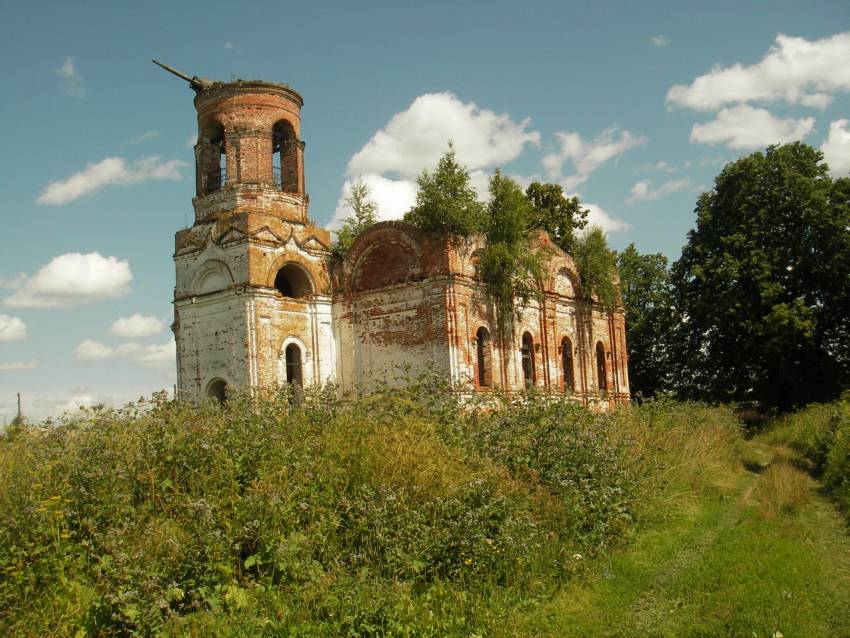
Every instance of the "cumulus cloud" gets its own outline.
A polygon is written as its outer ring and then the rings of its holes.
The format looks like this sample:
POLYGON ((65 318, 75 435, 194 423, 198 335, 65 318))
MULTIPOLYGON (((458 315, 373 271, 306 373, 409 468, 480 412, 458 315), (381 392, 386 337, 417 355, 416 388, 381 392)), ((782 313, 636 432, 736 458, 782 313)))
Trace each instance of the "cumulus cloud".
POLYGON ((123 296, 129 293, 129 286, 132 276, 128 262, 112 256, 105 257, 96 252, 86 254, 67 253, 54 258, 33 275, 18 279, 15 292, 3 301, 8 307, 33 308, 46 308, 65 307, 90 303, 123 296))
POLYGON ((30 370, 38 367, 39 363, 36 361, 19 361, 21 362, 0 363, 0 371, 21 371, 30 370))
POLYGON ((689 141, 707 144, 724 144, 731 149, 750 149, 777 143, 784 143, 803 139, 810 134, 816 121, 810 117, 798 119, 792 118, 778 118, 765 109, 742 104, 729 108, 720 109, 714 120, 693 126, 689 141))
POLYGON ((138 313, 131 315, 132 316, 117 319, 112 325, 109 330, 109 334, 120 338, 131 339, 141 339, 157 335, 163 332, 166 327, 166 321, 152 316, 144 316, 138 313))
POLYGON ((667 181, 657 188, 653 188, 650 181, 646 180, 640 181, 633 185, 631 191, 631 195, 626 201, 630 203, 641 201, 652 201, 660 199, 676 191, 687 189, 691 187, 691 180, 687 178, 676 180, 671 180, 667 181))
POLYGON ((656 35, 649 38, 650 43, 659 48, 668 46, 669 40, 663 35, 656 35))
POLYGON ((424 169, 432 170, 447 148, 448 140, 452 141, 459 161, 470 171, 471 184, 482 198, 486 197, 488 180, 486 169, 512 161, 528 146, 540 144, 539 132, 529 130, 530 118, 515 122, 507 113, 500 114, 479 107, 473 102, 465 103, 450 92, 424 94, 416 98, 407 109, 393 116, 349 161, 346 176, 333 218, 328 227, 336 230, 352 212, 345 201, 354 180, 361 179, 369 186, 372 199, 376 202, 378 219, 399 219, 414 203, 417 190, 415 179, 424 169))
POLYGON ((85 96, 84 78, 77 68, 75 59, 71 56, 66 57, 61 66, 55 70, 56 75, 61 79, 64 92, 69 96, 81 98, 85 96))
POLYGON ((0 342, 22 340, 26 338, 27 334, 27 328, 25 323, 19 318, 7 315, 0 314, 0 342))
POLYGON ((694 79, 690 85, 675 85, 668 90, 667 103, 697 110, 716 110, 727 104, 755 101, 772 102, 785 102, 823 109, 832 102, 832 93, 850 91, 850 32, 844 32, 820 40, 810 41, 804 38, 778 35, 774 44, 760 62, 749 67, 738 63, 726 68, 715 66, 709 72, 694 79))
POLYGON ((550 178, 558 181, 568 190, 573 190, 588 180, 591 174, 609 161, 616 158, 632 147, 644 144, 647 139, 643 136, 636 136, 628 131, 613 127, 605 130, 592 140, 586 142, 578 133, 570 132, 555 133, 561 147, 558 151, 544 156, 542 162, 550 178), (574 174, 563 177, 563 166, 568 160, 574 168, 574 174))
POLYGON ((847 177, 850 170, 850 120, 846 119, 842 119, 831 122, 828 136, 820 148, 830 169, 830 174, 834 177, 847 177))
POLYGON ((599 226, 605 233, 626 231, 630 229, 631 225, 623 221, 613 217, 610 213, 600 206, 595 204, 582 202, 582 206, 588 210, 588 227, 595 226, 599 226))
POLYGON ((94 362, 115 359, 127 359, 144 367, 155 368, 163 368, 174 365, 176 358, 176 344, 173 337, 164 344, 143 345, 133 342, 128 342, 115 347, 107 345, 95 340, 86 340, 80 343, 76 349, 75 358, 80 361, 94 362))
POLYGON ((157 156, 143 158, 131 163, 120 157, 109 157, 95 164, 90 164, 84 169, 63 180, 55 181, 48 184, 36 200, 37 205, 64 205, 84 196, 93 194, 110 185, 125 185, 136 184, 150 180, 169 180, 176 181, 182 179, 181 169, 189 165, 181 160, 163 160, 157 156))
POLYGON ((474 102, 464 103, 450 92, 424 94, 417 97, 407 109, 393 116, 384 128, 378 131, 349 161, 347 174, 351 176, 373 174, 397 173, 402 177, 414 178, 424 169, 432 169, 446 150, 448 140, 452 140, 459 160, 472 170, 503 164, 515 159, 529 143, 535 145, 540 142, 540 133, 528 130, 530 117, 515 123, 507 113, 500 114, 478 107, 474 102))
POLYGON ((648 172, 654 172, 675 173, 679 170, 676 166, 672 165, 667 162, 662 160, 657 162, 654 164, 645 164, 640 166, 637 170, 648 172))
POLYGON ((69 398, 63 403, 55 404, 54 411, 59 414, 70 412, 74 412, 82 408, 93 407, 96 403, 96 398, 90 395, 74 395, 69 398))

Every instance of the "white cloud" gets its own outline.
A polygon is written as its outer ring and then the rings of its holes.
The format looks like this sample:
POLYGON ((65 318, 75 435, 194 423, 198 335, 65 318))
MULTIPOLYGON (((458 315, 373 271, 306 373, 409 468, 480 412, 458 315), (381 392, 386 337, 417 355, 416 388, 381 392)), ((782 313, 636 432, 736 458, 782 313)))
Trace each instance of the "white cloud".
POLYGON ((94 361, 108 359, 114 357, 114 349, 97 341, 91 340, 85 340, 78 345, 75 355, 76 359, 82 361, 94 361))
POLYGON ((63 90, 67 95, 80 98, 85 96, 84 78, 77 68, 74 57, 66 57, 61 66, 55 70, 56 75, 62 79, 63 90))
POLYGON ((117 319, 112 325, 109 330, 109 334, 118 337, 128 339, 141 339, 153 336, 162 333, 166 326, 166 321, 152 316, 146 316, 136 313, 131 316, 117 319))
POLYGON ((186 148, 190 149, 194 149, 194 148, 197 143, 198 136, 196 132, 187 138, 184 144, 186 148))
POLYGON ((101 361, 113 359, 128 359, 144 367, 155 368, 162 368, 173 366, 176 360, 176 344, 173 337, 164 344, 144 345, 133 342, 128 342, 115 347, 109 346, 94 340, 86 340, 80 343, 76 349, 75 358, 80 361, 101 361))
POLYGON ((32 276, 20 279, 14 293, 5 299, 4 304, 11 307, 32 308, 45 308, 64 307, 90 303, 123 296, 129 293, 129 285, 132 275, 127 261, 122 261, 113 256, 105 257, 96 252, 86 254, 68 253, 55 257, 32 276))
POLYGON ((557 180, 568 190, 572 190, 587 181, 591 174, 607 162, 616 158, 632 147, 644 144, 647 139, 643 136, 636 136, 626 130, 611 127, 605 130, 592 140, 586 142, 578 133, 568 132, 555 133, 560 145, 559 151, 545 155, 542 162, 550 178, 557 180), (570 160, 576 172, 568 176, 562 177, 564 163, 570 160))
POLYGON ((639 201, 653 201, 664 197, 676 191, 687 189, 691 186, 691 180, 687 178, 676 180, 669 180, 657 188, 653 189, 651 183, 647 180, 640 181, 633 185, 631 192, 631 196, 625 201, 632 203, 639 201))
POLYGON ((638 170, 650 172, 649 171, 669 173, 670 174, 678 172, 678 167, 672 165, 665 161, 659 161, 654 164, 647 164, 640 166, 638 170))
MULTIPOLYGON (((370 197, 377 205, 377 216, 380 221, 401 218, 406 211, 414 204, 417 190, 417 185, 413 179, 402 179, 394 180, 375 174, 367 174, 358 177, 369 187, 370 197)), ((332 220, 327 227, 335 230, 341 227, 343 221, 354 213, 345 201, 350 194, 351 186, 355 180, 347 179, 344 183, 332 220)))
POLYGON ((75 395, 67 399, 68 400, 63 403, 58 404, 54 406, 54 412, 60 414, 68 412, 74 412, 82 408, 91 407, 96 404, 96 398, 90 395, 75 395))
POLYGON ((159 137, 159 132, 155 130, 150 130, 135 137, 130 140, 130 144, 136 144, 155 139, 159 137))
POLYGON ((22 340, 26 338, 27 334, 27 328, 25 323, 19 318, 7 315, 0 314, 0 342, 22 340))
POLYGON ((49 205, 64 205, 81 197, 95 193, 110 185, 125 185, 141 183, 148 180, 159 179, 176 181, 182 179, 181 169, 189 165, 180 160, 162 160, 157 156, 143 158, 130 164, 122 157, 109 157, 95 164, 91 164, 81 171, 65 179, 49 183, 36 200, 36 204, 49 205))
POLYGON ((582 206, 589 210, 588 219, 588 228, 592 226, 600 226, 605 233, 625 231, 630 229, 631 225, 610 215, 610 213, 600 206, 595 204, 582 202, 582 206))
POLYGON ((698 110, 715 110, 727 104, 753 101, 797 103, 816 108, 825 108, 832 100, 832 93, 850 91, 850 31, 815 41, 780 34, 763 59, 755 65, 747 66, 737 63, 727 68, 716 66, 709 72, 694 79, 690 85, 675 85, 668 90, 666 102, 698 110))
POLYGON ((21 361, 22 362, 0 363, 0 372, 11 371, 21 371, 30 370, 35 368, 39 365, 38 361, 31 361, 27 362, 21 361))
POLYGON ((797 119, 776 117, 767 110, 743 104, 720 110, 714 120, 693 126, 690 136, 690 141, 708 144, 724 143, 729 149, 750 149, 773 144, 802 140, 810 134, 816 121, 812 117, 797 119))
POLYGON ((414 178, 424 169, 432 169, 446 150, 448 141, 452 140, 459 160, 471 170, 475 170, 506 163, 516 158, 528 144, 537 145, 540 139, 539 132, 527 130, 530 118, 515 123, 507 113, 500 114, 478 107, 474 102, 464 103, 450 92, 424 94, 417 97, 407 109, 393 116, 384 128, 378 131, 351 159, 346 174, 351 177, 359 175, 397 173, 404 178, 414 178))
POLYGON ((830 123, 829 133, 827 138, 823 143, 820 148, 824 155, 824 157, 830 168, 830 174, 834 177, 847 177, 850 170, 850 125, 849 119, 840 119, 830 123))
POLYGON ((669 45, 669 40, 663 35, 656 35, 649 38, 650 43, 657 47, 665 47, 669 45))

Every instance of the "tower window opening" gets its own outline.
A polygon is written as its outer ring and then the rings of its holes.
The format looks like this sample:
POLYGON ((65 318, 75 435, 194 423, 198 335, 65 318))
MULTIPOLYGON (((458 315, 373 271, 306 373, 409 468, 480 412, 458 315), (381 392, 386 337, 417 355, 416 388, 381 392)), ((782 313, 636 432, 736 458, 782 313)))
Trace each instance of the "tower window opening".
POLYGON ((574 371, 572 344, 568 337, 563 337, 561 344, 562 366, 564 390, 572 392, 575 388, 574 371))
POLYGON ((209 383, 206 394, 208 398, 214 399, 221 404, 225 403, 227 399, 227 383, 222 379, 215 379, 209 383))
POLYGON ((490 335, 488 330, 482 326, 477 330, 476 337, 476 362, 477 366, 476 375, 476 382, 479 387, 490 387, 492 384, 492 375, 490 345, 490 335))
POLYGON ((534 349, 533 339, 530 333, 525 332, 522 337, 522 345, 521 349, 522 361, 522 366, 525 388, 533 386, 535 382, 534 349))
POLYGON ((209 194, 223 189, 227 182, 226 153, 225 134, 223 126, 216 121, 203 128, 199 139, 198 162, 202 184, 203 194, 209 194))
POLYGON ((598 387, 601 392, 607 392, 608 387, 607 380, 607 375, 605 359, 605 349, 601 341, 596 344, 596 362, 598 382, 598 387))
POLYGON ((287 383, 299 387, 303 386, 301 349, 297 344, 291 343, 286 347, 285 352, 286 379, 287 383))
POLYGON ((312 283, 308 274, 300 266, 290 263, 279 269, 275 277, 274 286, 282 296, 290 298, 301 298, 311 295, 313 288, 312 283))
POLYGON ((285 192, 301 192, 299 176, 299 156, 301 149, 301 144, 297 138, 294 128, 289 122, 282 120, 274 125, 272 133, 272 180, 276 188, 285 192))

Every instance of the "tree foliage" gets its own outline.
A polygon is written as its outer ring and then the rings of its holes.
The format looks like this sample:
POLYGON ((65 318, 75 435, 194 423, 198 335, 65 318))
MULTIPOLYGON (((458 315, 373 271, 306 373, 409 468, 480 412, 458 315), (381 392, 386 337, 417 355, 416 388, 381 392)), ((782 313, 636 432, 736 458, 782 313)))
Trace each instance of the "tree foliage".
POLYGON ((471 185, 468 171, 457 161, 454 149, 450 142, 448 151, 439 160, 436 170, 432 173, 425 171, 417 178, 418 189, 415 205, 405 214, 404 219, 421 230, 428 232, 447 232, 463 236, 467 236, 481 230, 484 222, 484 207, 471 185))
POLYGON ((759 151, 727 165, 716 179, 713 191, 701 195, 696 206, 697 224, 673 270, 675 302, 681 315, 681 339, 677 356, 682 368, 683 394, 713 400, 757 400, 779 407, 832 398, 850 382, 850 203, 850 179, 830 179, 820 151, 799 142, 759 151))
POLYGON ((620 278, 620 291, 626 317, 626 337, 629 353, 629 382, 632 393, 648 397, 670 388, 672 381, 672 349, 674 317, 668 260, 662 253, 640 254, 631 243, 626 249, 617 255, 617 266, 620 278))
POLYGON ((352 185, 349 194, 344 201, 352 210, 352 215, 346 219, 337 234, 337 238, 332 251, 333 256, 338 259, 343 258, 359 235, 365 230, 377 222, 377 205, 371 197, 370 187, 361 179, 356 180, 352 185))
POLYGON ((575 246, 576 231, 583 229, 587 224, 588 210, 582 208, 578 197, 567 198, 564 194, 561 186, 557 184, 534 182, 526 189, 526 196, 532 207, 531 227, 546 230, 556 245, 571 255, 575 246))
POLYGON ((617 274, 617 266, 616 253, 609 248, 604 231, 599 226, 591 226, 585 233, 576 237, 574 244, 573 256, 578 269, 584 295, 589 298, 596 298, 610 313, 618 305, 617 274))
POLYGON ((505 176, 498 169, 490 180, 489 187, 491 198, 486 208, 485 231, 487 242, 479 261, 479 274, 496 306, 500 328, 504 328, 506 320, 510 315, 516 301, 523 305, 538 292, 541 275, 542 257, 539 252, 532 251, 528 229, 534 214, 533 207, 517 182, 505 176))

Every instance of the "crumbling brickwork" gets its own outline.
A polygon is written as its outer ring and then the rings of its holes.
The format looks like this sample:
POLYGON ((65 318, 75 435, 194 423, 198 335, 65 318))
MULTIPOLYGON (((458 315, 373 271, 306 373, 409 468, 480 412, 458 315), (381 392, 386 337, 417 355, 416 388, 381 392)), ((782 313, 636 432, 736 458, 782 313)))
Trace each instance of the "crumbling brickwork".
POLYGON ((330 233, 313 225, 307 217, 309 200, 304 187, 304 144, 300 139, 301 97, 288 86, 263 82, 237 82, 208 86, 195 97, 199 127, 194 225, 175 234, 174 330, 177 346, 179 394, 195 402, 207 396, 222 397, 222 387, 260 388, 286 383, 311 384, 334 382, 345 392, 380 380, 398 384, 427 368, 468 383, 475 391, 518 390, 530 386, 569 394, 586 403, 602 407, 629 400, 623 312, 605 313, 599 304, 583 298, 573 261, 541 232, 534 245, 549 254, 543 295, 515 313, 500 330, 481 281, 476 276, 476 261, 483 239, 425 235, 403 222, 381 222, 360 235, 342 262, 330 265, 330 233))

